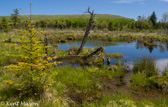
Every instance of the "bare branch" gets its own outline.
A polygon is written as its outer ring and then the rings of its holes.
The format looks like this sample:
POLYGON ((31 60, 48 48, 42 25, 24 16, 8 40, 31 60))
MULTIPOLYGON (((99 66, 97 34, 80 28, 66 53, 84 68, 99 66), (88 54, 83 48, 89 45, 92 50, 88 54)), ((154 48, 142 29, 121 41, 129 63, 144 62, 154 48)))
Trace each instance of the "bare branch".
POLYGON ((90 5, 88 8, 88 13, 92 14, 90 11, 90 5))

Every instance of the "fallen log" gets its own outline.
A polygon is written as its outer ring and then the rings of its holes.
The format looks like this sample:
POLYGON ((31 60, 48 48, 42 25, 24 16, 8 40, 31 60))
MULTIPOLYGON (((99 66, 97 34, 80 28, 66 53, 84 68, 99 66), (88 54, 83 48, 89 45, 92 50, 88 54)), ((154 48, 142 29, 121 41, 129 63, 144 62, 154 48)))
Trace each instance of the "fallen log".
MULTIPOLYGON (((66 55, 63 57, 81 57, 82 58, 86 56, 82 55, 66 55)), ((98 57, 100 56, 94 55, 91 57, 98 57)))
POLYGON ((94 55, 99 52, 102 52, 104 49, 101 47, 99 48, 87 56, 86 58, 92 57, 94 55))
POLYGON ((84 57, 84 55, 65 55, 65 57, 84 57))

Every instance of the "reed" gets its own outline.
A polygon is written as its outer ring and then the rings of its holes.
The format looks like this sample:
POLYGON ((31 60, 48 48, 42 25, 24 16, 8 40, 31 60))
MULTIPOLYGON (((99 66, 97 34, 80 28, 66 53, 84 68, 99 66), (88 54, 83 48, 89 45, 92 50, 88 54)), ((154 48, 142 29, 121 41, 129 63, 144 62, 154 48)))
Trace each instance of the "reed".
POLYGON ((156 64, 154 58, 150 57, 145 57, 147 56, 143 57, 142 59, 138 59, 138 60, 134 62, 133 67, 134 65, 133 70, 133 72, 134 74, 139 73, 145 73, 147 77, 151 77, 158 74, 158 69, 156 69, 156 64))

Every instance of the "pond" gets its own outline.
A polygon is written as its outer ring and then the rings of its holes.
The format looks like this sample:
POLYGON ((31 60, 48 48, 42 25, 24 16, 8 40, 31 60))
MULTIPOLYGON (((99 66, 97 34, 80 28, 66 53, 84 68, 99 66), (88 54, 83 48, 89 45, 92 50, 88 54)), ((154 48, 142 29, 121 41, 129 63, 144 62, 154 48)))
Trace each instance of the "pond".
MULTIPOLYGON (((156 60, 157 66, 162 72, 168 64, 168 44, 165 42, 156 41, 154 42, 158 44, 158 46, 145 46, 143 42, 144 41, 137 40, 130 43, 126 42, 114 41, 109 42, 111 41, 92 40, 87 40, 87 41, 84 47, 93 48, 100 47, 100 46, 104 47, 106 54, 109 53, 121 53, 125 56, 123 58, 119 59, 115 59, 111 58, 111 64, 113 64, 118 60, 123 62, 131 68, 133 67, 133 62, 140 58, 145 57, 143 56, 148 56, 152 57, 156 60)), ((59 45, 59 49, 68 49, 72 47, 80 47, 81 41, 69 41, 69 42, 62 44, 59 45)), ((107 61, 105 61, 105 64, 107 64, 107 61)))

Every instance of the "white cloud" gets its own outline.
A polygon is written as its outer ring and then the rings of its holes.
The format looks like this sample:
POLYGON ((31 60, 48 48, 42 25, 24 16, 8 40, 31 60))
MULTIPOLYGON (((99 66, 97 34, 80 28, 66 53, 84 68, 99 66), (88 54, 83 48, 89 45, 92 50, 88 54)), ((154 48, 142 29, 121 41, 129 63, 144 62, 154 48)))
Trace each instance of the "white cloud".
POLYGON ((168 0, 162 0, 160 1, 168 2, 168 0))
MULTIPOLYGON (((112 2, 117 3, 133 3, 137 2, 141 3, 145 0, 116 0, 112 2)), ((164 0, 167 1, 168 1, 168 0, 164 0)))

